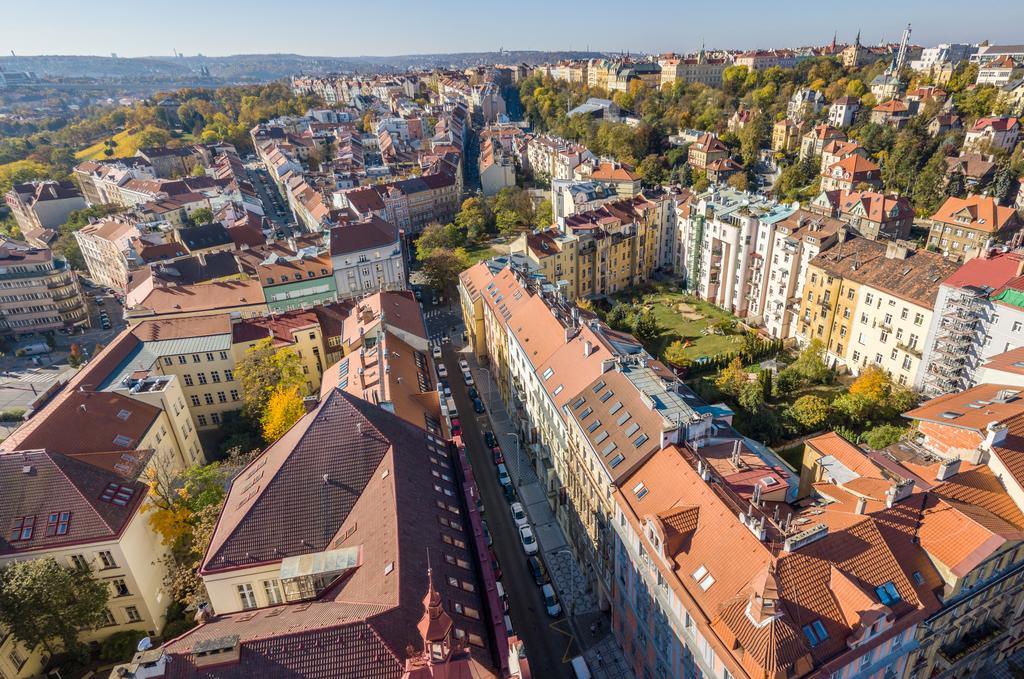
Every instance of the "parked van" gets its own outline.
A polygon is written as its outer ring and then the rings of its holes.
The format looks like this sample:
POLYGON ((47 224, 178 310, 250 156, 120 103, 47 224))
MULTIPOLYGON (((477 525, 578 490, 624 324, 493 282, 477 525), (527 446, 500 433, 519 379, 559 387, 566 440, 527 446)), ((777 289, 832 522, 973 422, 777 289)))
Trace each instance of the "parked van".
POLYGON ((502 604, 503 610, 506 614, 510 606, 509 605, 508 600, 505 591, 501 582, 496 580, 496 592, 498 597, 502 604))

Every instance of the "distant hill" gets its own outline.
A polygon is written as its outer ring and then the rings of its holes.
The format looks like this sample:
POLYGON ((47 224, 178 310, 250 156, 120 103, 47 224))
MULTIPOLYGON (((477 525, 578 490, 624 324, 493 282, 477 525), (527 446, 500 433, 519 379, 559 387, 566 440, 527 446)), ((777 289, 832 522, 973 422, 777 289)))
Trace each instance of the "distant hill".
POLYGON ((520 63, 535 64, 558 60, 600 57, 601 53, 570 51, 503 51, 498 52, 346 57, 320 57, 291 54, 248 54, 217 57, 195 56, 164 56, 125 58, 93 56, 55 55, 0 57, 0 67, 12 71, 31 71, 44 78, 60 78, 110 80, 187 81, 199 78, 201 69, 205 66, 214 82, 248 82, 273 80, 299 73, 353 72, 358 73, 401 71, 410 69, 459 68, 496 63, 520 63))

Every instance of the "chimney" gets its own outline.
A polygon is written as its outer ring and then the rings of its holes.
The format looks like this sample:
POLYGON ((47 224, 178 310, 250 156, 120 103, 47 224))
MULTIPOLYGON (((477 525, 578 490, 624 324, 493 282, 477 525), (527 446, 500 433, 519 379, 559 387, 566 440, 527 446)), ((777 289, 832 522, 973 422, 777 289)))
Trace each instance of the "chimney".
POLYGON ((893 507, 896 503, 908 497, 913 492, 914 482, 910 479, 906 479, 893 484, 886 492, 886 506, 889 508, 893 507))
POLYGON ((945 460, 940 464, 935 477, 936 481, 943 481, 955 475, 959 472, 961 464, 961 460, 958 458, 950 460, 945 460))
POLYGON ((1007 425, 995 421, 991 421, 986 426, 986 438, 981 447, 986 450, 990 450, 995 446, 999 446, 1003 444, 1005 440, 1007 432, 1007 425))
POLYGON ((909 253, 909 249, 904 245, 898 242, 891 241, 886 243, 886 253, 885 255, 887 259, 906 259, 909 253))
POLYGON ((855 507, 855 513, 861 515, 865 513, 866 505, 866 497, 858 497, 855 507))
POLYGON ((584 340, 583 347, 583 353, 584 357, 588 357, 592 351, 592 344, 590 340, 584 340))

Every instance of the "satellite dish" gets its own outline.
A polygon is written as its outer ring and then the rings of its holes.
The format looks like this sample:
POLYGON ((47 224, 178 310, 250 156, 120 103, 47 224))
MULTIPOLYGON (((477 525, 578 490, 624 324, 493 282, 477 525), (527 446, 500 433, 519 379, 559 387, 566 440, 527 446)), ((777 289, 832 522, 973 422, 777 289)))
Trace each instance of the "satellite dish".
POLYGON ((149 636, 144 636, 138 643, 137 647, 137 651, 142 652, 150 649, 154 646, 149 636))

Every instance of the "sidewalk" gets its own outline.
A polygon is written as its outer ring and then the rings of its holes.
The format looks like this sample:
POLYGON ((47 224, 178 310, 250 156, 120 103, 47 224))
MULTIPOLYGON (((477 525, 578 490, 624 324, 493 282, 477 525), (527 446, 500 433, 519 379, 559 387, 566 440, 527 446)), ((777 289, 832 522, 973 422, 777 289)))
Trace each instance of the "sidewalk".
POLYGON ((610 633, 609 617, 599 610, 597 597, 588 587, 584 576, 568 545, 564 534, 548 502, 544 488, 528 458, 522 451, 514 428, 488 369, 479 367, 469 347, 461 347, 459 351, 470 364, 477 379, 477 388, 486 406, 488 417, 502 449, 507 470, 517 489, 520 500, 534 529, 546 567, 561 604, 594 676, 604 679, 623 679, 632 677, 621 650, 610 633), (601 660, 600 669, 595 672, 595 662, 599 656, 601 660), (597 633, 589 633, 592 624, 596 625, 597 633))

